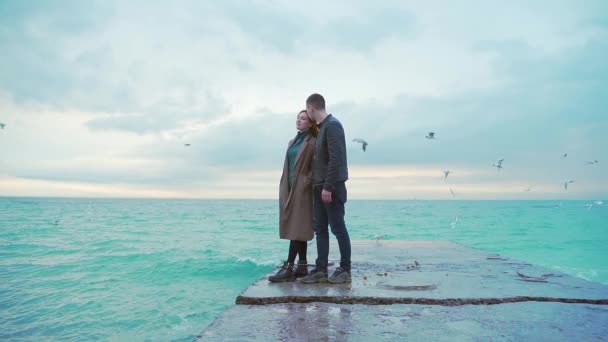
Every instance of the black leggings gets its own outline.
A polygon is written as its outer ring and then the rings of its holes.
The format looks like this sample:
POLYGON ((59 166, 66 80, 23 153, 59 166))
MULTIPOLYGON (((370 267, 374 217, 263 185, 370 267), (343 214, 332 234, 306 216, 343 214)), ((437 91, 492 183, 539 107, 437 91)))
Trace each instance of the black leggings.
POLYGON ((288 263, 294 263, 295 261, 296 255, 299 255, 299 261, 302 262, 306 262, 307 260, 307 241, 303 241, 291 240, 290 243, 288 258, 288 263))

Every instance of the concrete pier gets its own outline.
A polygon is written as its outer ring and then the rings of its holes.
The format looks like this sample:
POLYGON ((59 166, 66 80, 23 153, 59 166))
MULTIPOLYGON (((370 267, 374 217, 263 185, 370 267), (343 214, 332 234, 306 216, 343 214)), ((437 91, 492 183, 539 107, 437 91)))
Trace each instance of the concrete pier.
MULTIPOLYGON (((236 300, 236 305, 224 312, 198 336, 197 340, 343 340, 366 341, 374 339, 387 340, 565 340, 600 340, 608 338, 608 286, 592 282, 526 263, 447 242, 435 241, 353 241, 353 283, 343 285, 290 283, 274 284, 267 281, 267 275, 245 290, 236 300)), ((333 248, 331 259, 337 260, 337 248, 333 248)))

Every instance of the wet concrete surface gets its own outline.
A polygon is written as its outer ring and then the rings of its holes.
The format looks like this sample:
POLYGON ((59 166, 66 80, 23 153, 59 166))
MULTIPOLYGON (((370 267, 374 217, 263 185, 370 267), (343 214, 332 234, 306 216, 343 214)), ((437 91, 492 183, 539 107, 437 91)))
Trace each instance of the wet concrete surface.
MULTIPOLYGON (((291 283, 269 283, 267 279, 275 270, 256 282, 236 298, 236 305, 226 311, 201 333, 198 340, 352 340, 356 341, 383 340, 448 340, 452 341, 521 340, 600 340, 608 338, 608 286, 588 281, 524 262, 443 241, 353 241, 353 283, 344 285, 291 283)), ((338 265, 337 248, 333 248, 330 258, 338 265)))
POLYGON ((376 241, 355 241, 353 245, 353 253, 356 257, 352 272, 352 283, 345 285, 290 283, 270 283, 267 279, 276 269, 245 290, 236 300, 237 304, 259 305, 264 304, 320 302, 355 304, 407 304, 412 303, 446 305, 481 304, 492 304, 527 301, 545 301, 598 304, 608 304, 608 286, 588 281, 541 267, 445 242, 376 241))
POLYGON ((258 305, 237 305, 226 311, 198 336, 197 341, 600 341, 608 338, 608 306, 583 304, 545 303, 528 302, 515 304, 450 306, 424 305, 401 305, 374 306, 322 303, 258 305))

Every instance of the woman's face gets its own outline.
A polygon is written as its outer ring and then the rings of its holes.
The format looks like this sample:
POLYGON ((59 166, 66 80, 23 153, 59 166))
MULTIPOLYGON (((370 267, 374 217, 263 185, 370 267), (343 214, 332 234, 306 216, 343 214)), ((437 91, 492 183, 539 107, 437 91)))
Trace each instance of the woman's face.
POLYGON ((301 130, 305 130, 310 128, 312 126, 312 122, 310 121, 307 113, 306 112, 302 112, 298 114, 296 124, 296 128, 301 131, 301 130))

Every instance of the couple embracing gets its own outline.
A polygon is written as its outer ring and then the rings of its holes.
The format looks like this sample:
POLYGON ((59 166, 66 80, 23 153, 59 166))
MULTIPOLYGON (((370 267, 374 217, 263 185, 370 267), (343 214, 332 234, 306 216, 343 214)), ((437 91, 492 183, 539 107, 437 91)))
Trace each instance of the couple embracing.
POLYGON ((289 142, 280 183, 279 197, 280 213, 280 238, 290 240, 289 251, 287 260, 276 274, 269 277, 270 282, 284 282, 295 281, 298 277, 304 284, 323 283, 351 283, 351 247, 349 235, 344 221, 347 192, 345 185, 348 177, 345 135, 341 123, 325 110, 325 99, 319 94, 311 94, 306 101, 306 109, 298 113, 296 124, 298 132, 295 138, 289 142), (329 233, 328 226, 337 239, 341 257, 340 266, 336 268, 331 276, 328 275, 329 233), (309 272, 307 257, 307 242, 313 239, 313 232, 316 237, 317 257, 315 268, 309 272), (295 265, 296 256, 300 258, 295 265))

